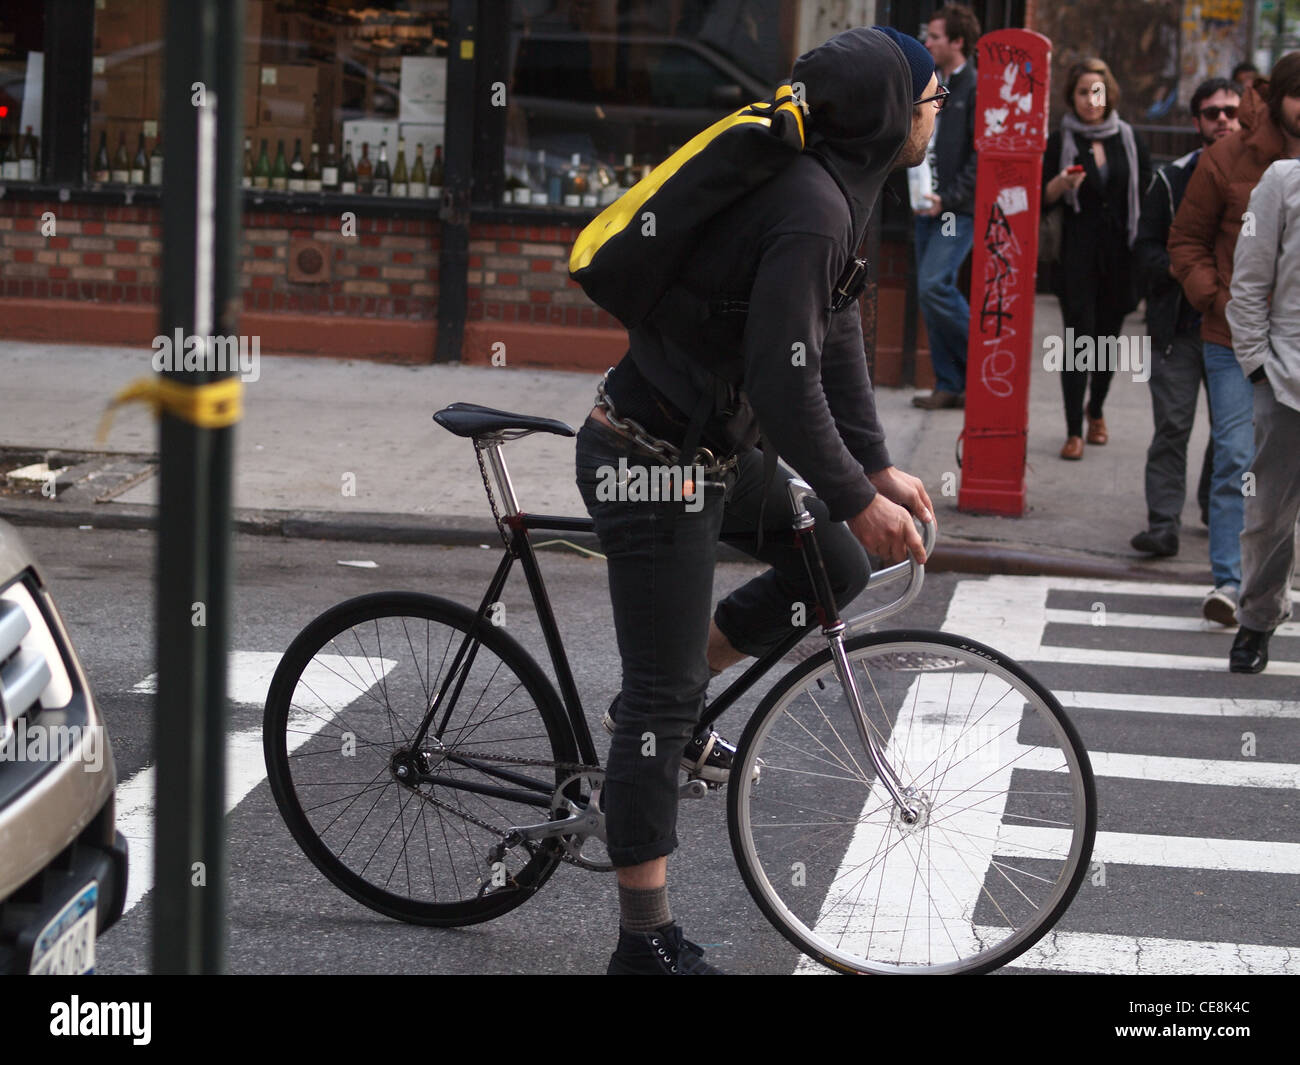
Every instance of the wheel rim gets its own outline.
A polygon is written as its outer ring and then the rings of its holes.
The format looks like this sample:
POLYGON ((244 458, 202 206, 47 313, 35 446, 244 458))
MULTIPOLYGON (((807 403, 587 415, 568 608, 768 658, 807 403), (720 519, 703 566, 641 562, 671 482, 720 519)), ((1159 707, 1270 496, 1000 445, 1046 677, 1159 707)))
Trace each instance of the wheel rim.
POLYGON ((750 726, 733 779, 734 842, 745 878, 770 919, 808 955, 833 967, 862 972, 975 972, 997 967, 1029 947, 1053 924, 1078 888, 1094 834, 1090 772, 1050 694, 1015 675, 977 644, 883 639, 849 653, 871 727, 920 812, 916 824, 904 823, 863 748, 828 657, 820 658, 750 726), (749 778, 755 758, 764 762, 759 784, 749 778))
POLYGON ((464 619, 379 612, 345 617, 313 641, 314 650, 299 653, 280 694, 273 684, 272 699, 278 702, 279 784, 275 794, 292 832, 314 863, 350 895, 377 910, 404 919, 455 920, 478 914, 482 920, 516 904, 545 879, 557 861, 553 847, 516 847, 491 862, 488 854, 501 837, 475 821, 501 829, 547 821, 549 796, 557 781, 555 768, 524 764, 561 760, 555 726, 539 708, 538 684, 490 634, 463 670, 465 682, 441 737, 431 734, 417 750, 411 744, 427 705, 450 673, 463 639, 464 619), (451 786, 466 781, 517 789, 518 785, 481 770, 485 764, 503 772, 516 772, 548 786, 538 806, 451 786), (499 760, 467 765, 457 759, 494 754, 499 760), (456 813, 427 800, 429 796, 456 808, 456 813))

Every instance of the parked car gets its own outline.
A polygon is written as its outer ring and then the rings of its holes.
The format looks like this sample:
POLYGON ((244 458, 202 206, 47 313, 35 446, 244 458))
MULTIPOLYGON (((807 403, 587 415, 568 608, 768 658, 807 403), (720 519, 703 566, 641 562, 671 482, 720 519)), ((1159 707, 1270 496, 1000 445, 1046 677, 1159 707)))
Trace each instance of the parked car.
POLYGON ((125 899, 128 861, 126 841, 115 825, 116 773, 106 729, 71 641, 35 561, 13 527, 0 520, 0 973, 66 974, 93 971, 96 938, 121 916, 125 899))

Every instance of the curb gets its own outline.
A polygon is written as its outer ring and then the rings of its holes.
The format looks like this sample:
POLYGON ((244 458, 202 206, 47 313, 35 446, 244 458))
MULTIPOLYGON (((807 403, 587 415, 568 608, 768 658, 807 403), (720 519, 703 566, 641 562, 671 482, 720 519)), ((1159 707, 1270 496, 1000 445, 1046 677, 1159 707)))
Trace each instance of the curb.
MULTIPOLYGON (((439 546, 493 546, 500 541, 496 529, 481 519, 366 512, 350 513, 242 508, 234 510, 232 528, 239 533, 280 538, 439 546)), ((988 575, 1075 577, 1096 580, 1169 581, 1212 584, 1210 571, 1194 564, 1132 560, 1109 556, 1085 555, 1061 550, 1047 551, 1034 545, 971 540, 949 539, 937 546, 926 567, 928 573, 956 573, 988 575)), ((58 503, 0 499, 0 517, 18 526, 71 527, 89 526, 100 529, 157 530, 158 508, 150 505, 105 504, 92 507, 61 507, 58 503)), ((599 548, 594 534, 584 533, 554 534, 584 547, 599 548)), ((719 560, 752 561, 751 557, 728 545, 720 545, 719 560)))

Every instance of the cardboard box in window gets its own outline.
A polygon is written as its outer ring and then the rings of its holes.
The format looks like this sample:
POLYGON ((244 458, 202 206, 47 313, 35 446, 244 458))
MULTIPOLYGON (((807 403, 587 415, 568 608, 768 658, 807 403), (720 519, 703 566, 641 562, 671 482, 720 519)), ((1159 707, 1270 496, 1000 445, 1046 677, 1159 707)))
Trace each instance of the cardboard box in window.
POLYGON ((320 136, 325 137, 333 126, 337 95, 335 71, 333 65, 314 64, 262 64, 258 88, 258 125, 301 125, 313 127, 320 136))
POLYGON ((164 33, 163 28, 165 0, 94 0, 94 51, 96 55, 107 55, 126 50, 134 50, 141 58, 145 53, 144 46, 154 45, 153 51, 161 50, 164 33))
POLYGON ((246 62, 243 68, 243 80, 242 84, 243 102, 243 124, 246 130, 250 131, 259 124, 259 95, 260 65, 256 63, 246 62))
POLYGON ((161 56, 153 56, 144 60, 144 104, 140 117, 147 119, 161 119, 162 115, 164 79, 163 60, 161 56))
POLYGON ((92 66, 92 115, 124 119, 140 119, 157 116, 146 114, 146 63, 141 59, 109 64, 103 61, 103 57, 96 57, 92 66))

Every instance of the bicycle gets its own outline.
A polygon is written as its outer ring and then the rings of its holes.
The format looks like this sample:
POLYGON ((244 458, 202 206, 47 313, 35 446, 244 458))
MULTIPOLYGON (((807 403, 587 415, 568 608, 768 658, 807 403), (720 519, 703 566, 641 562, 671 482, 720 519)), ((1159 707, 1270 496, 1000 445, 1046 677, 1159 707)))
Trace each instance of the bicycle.
MULTIPOLYGON (((983 973, 1013 960, 1049 931, 1071 902, 1088 868, 1096 826, 1096 795, 1087 752, 1055 697, 1020 665, 981 643, 941 631, 863 631, 906 608, 921 591, 925 568, 911 559, 872 573, 868 588, 908 582, 892 602, 841 621, 811 530, 807 484, 790 480, 791 535, 810 566, 826 648, 790 669, 763 695, 742 734, 726 791, 730 840, 745 885, 773 927, 808 957, 842 973, 983 973)), ((380 592, 342 602, 309 624, 288 648, 272 680, 264 713, 264 749, 272 792, 294 838, 325 877, 362 904, 398 920, 450 927, 490 920, 529 900, 562 863, 608 871, 601 800, 602 771, 529 533, 591 531, 591 519, 528 514, 520 509, 502 453, 504 443, 537 432, 576 435, 565 423, 457 402, 433 416, 442 427, 472 442, 505 552, 476 610, 423 592, 380 592), (516 639, 492 622, 514 562, 522 566, 559 690, 516 639)), ((706 704, 701 723, 712 724, 818 626, 801 626, 706 704)), ((698 799, 709 792, 703 780, 687 779, 680 794, 698 799)), ((927 554, 938 532, 925 526, 927 554)))

